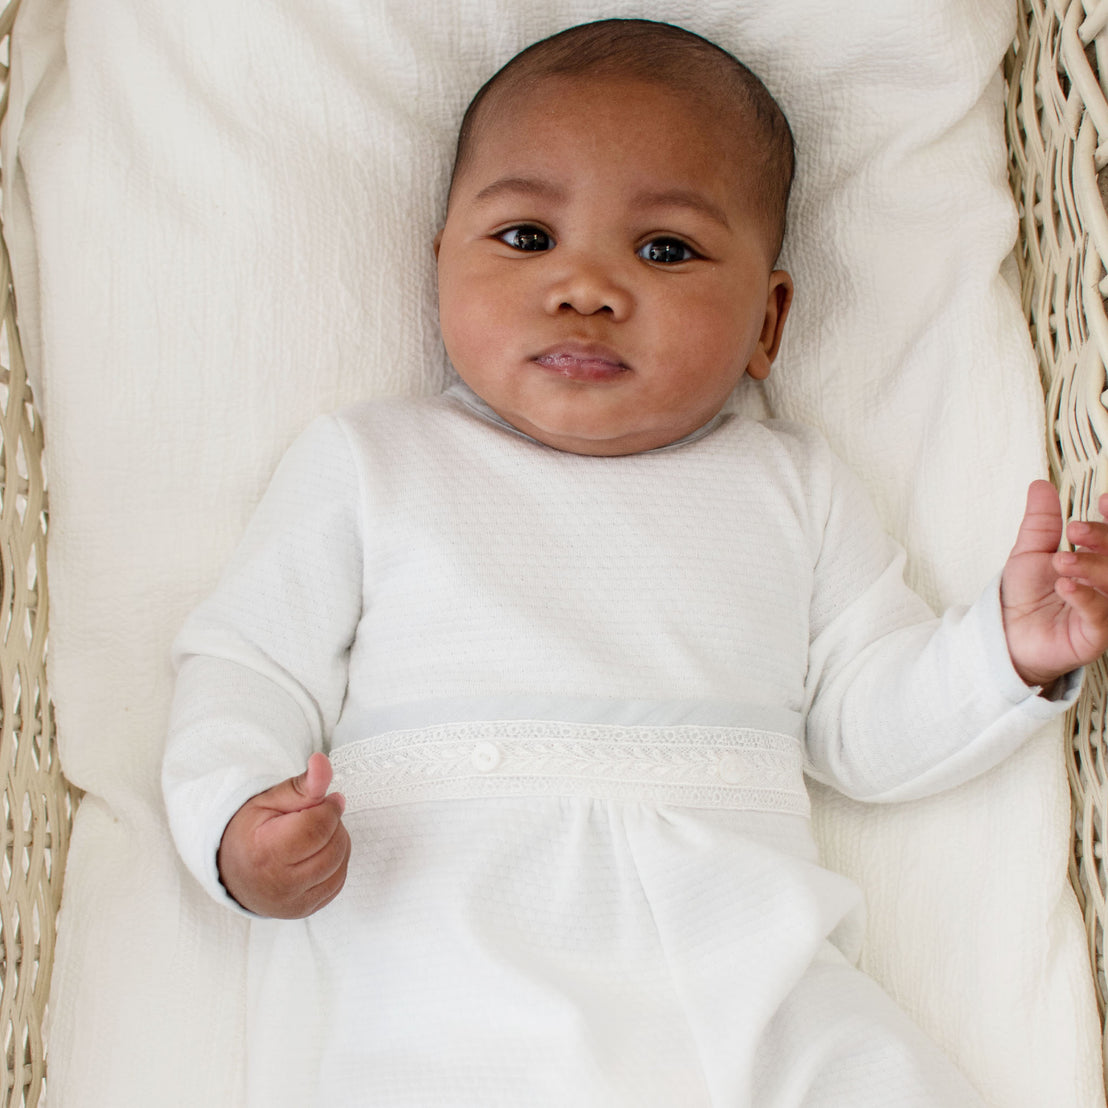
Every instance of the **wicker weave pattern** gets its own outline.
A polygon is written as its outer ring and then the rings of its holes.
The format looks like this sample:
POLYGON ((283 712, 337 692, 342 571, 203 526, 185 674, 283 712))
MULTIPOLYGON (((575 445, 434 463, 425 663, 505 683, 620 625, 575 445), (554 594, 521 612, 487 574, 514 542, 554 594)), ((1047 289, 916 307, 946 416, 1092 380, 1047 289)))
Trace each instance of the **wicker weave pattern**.
MULTIPOLYGON (((46 500, 42 468, 42 430, 29 389, 16 326, 16 313, 7 250, 0 241, 0 590, 0 766, 4 775, 0 864, 0 1034, 7 1064, 0 1074, 0 1108, 32 1108, 40 1102, 46 1077, 42 1027, 48 995, 62 877, 75 800, 61 775, 44 669, 47 619, 45 566, 46 500)), ((18 5, 17 0, 0 12, 0 41, 4 58, 18 5)), ((7 106, 7 65, 0 65, 0 117, 7 106)))
MULTIPOLYGON (((1052 472, 1069 517, 1087 518, 1098 495, 1108 491, 1108 314, 1104 305, 1108 289, 1108 99, 1099 72, 1108 75, 1108 0, 1027 0, 1021 6, 1017 44, 1008 60, 1008 123, 1012 186, 1021 208, 1021 232, 1018 252, 1024 307, 1036 345, 1047 398, 1047 436, 1052 472)), ((1102 1021, 1108 989, 1105 978, 1104 927, 1108 881, 1104 858, 1108 813, 1108 770, 1104 765, 1105 706, 1108 695, 1108 669, 1103 658, 1092 669, 1083 697, 1068 719, 1073 739, 1068 761, 1074 802, 1074 846, 1070 875, 1084 912, 1102 1021)))

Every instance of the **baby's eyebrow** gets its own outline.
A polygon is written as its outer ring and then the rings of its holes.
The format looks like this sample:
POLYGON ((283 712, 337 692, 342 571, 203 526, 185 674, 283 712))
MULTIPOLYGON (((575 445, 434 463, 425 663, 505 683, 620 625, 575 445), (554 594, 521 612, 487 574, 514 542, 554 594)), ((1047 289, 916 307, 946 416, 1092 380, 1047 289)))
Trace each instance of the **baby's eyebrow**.
POLYGON ((565 194, 563 190, 553 183, 537 177, 509 176, 497 179, 479 191, 474 199, 479 203, 493 199, 503 194, 514 194, 555 201, 564 201, 565 194))
MULTIPOLYGON (((701 192, 689 189, 674 188, 655 190, 642 190, 634 196, 634 206, 643 209, 681 207, 701 213, 730 230, 730 223, 724 210, 701 192)), ((495 180, 481 189, 473 199, 478 203, 486 202, 505 194, 518 195, 560 203, 566 200, 566 192, 558 185, 541 177, 527 176, 506 176, 495 180)))
POLYGON ((706 196, 694 190, 676 189, 654 191, 646 190, 638 193, 635 198, 636 205, 646 208, 683 207, 701 213, 719 223, 725 228, 730 229, 730 223, 724 210, 706 196))

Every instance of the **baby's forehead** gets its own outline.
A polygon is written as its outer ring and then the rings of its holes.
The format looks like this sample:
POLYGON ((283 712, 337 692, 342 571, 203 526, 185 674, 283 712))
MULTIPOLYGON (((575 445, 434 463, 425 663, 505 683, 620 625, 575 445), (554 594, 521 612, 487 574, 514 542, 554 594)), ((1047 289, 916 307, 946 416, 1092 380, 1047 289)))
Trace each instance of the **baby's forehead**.
MULTIPOLYGON (((544 103, 553 119, 569 115, 569 110, 559 111, 576 94, 595 92, 600 97, 611 97, 610 106, 618 110, 622 105, 630 113, 640 101, 661 97, 691 112, 709 109, 731 119, 754 118, 746 99, 725 89, 705 75, 690 74, 683 80, 644 76, 638 72, 599 70, 574 73, 541 73, 506 77, 502 86, 490 88, 485 107, 490 120, 511 118, 515 110, 539 100, 544 103)), ((578 117, 576 121, 584 132, 588 130, 588 117, 578 117)))
POLYGON ((600 73, 544 74, 505 81, 503 88, 492 89, 466 136, 467 155, 487 153, 500 146, 499 140, 525 120, 531 132, 547 130, 585 141, 592 137, 595 121, 592 115, 581 110, 582 95, 599 103, 607 117, 625 115, 628 129, 649 126, 652 118, 643 105, 663 100, 683 114, 682 129, 688 134, 700 134, 705 147, 716 150, 721 158, 739 154, 741 163, 748 163, 757 151, 759 129, 748 102, 706 81, 647 80, 636 74, 600 73))

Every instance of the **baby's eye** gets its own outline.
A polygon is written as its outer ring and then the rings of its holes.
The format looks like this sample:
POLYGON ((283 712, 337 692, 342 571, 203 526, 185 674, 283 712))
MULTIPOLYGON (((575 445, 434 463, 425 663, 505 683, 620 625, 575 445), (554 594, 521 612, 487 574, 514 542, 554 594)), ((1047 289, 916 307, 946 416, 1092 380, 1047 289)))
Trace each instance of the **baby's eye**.
POLYGON ((662 237, 649 241, 637 251, 638 256, 652 263, 665 265, 680 263, 698 257, 697 253, 685 243, 678 239, 662 237))
POLYGON ((545 251, 551 249, 554 244, 552 237, 546 232, 537 227, 524 225, 510 228, 496 236, 501 241, 514 249, 522 251, 545 251))

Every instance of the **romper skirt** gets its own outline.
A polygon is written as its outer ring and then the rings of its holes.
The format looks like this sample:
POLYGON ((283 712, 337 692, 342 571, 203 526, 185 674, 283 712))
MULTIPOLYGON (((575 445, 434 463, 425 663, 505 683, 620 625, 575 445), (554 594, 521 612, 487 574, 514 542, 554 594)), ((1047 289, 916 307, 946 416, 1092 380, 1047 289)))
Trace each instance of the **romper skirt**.
POLYGON ((792 735, 735 727, 609 725, 515 720, 450 724, 384 733, 337 748, 331 755, 353 845, 347 885, 331 904, 306 920, 252 922, 246 1103, 253 1107, 510 1108, 959 1108, 982 1103, 959 1072, 871 980, 852 967, 860 936, 861 895, 854 883, 821 867, 810 831, 800 742, 792 735))

